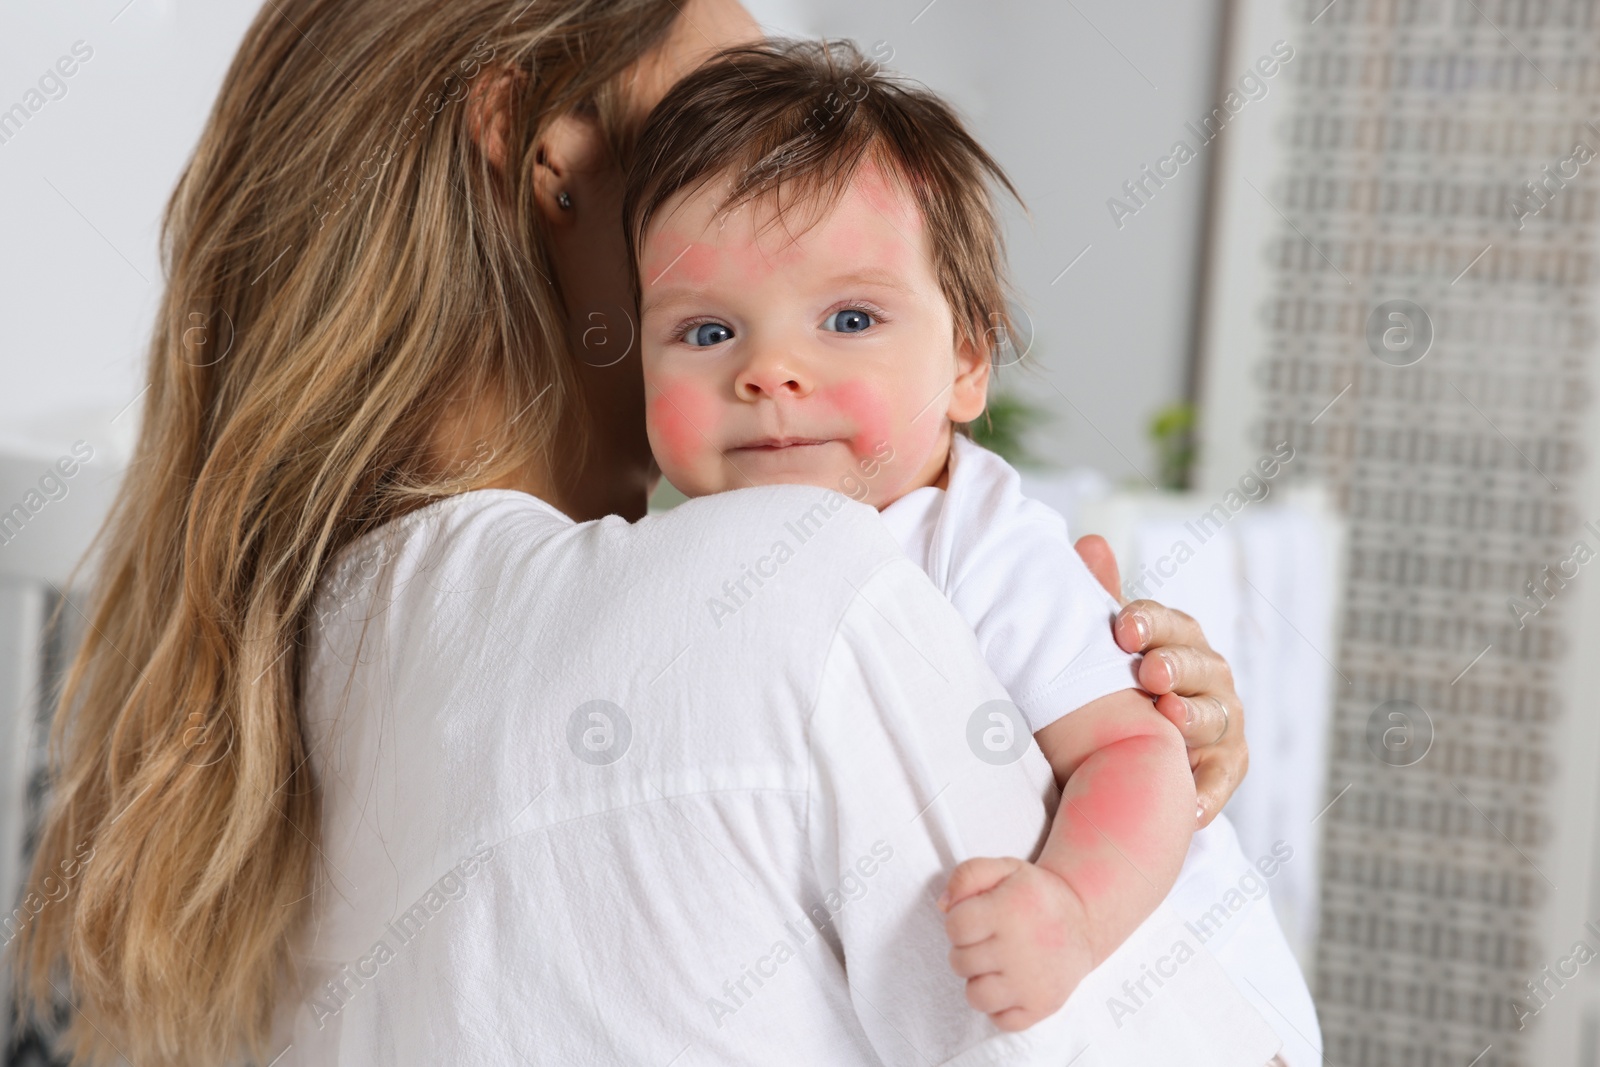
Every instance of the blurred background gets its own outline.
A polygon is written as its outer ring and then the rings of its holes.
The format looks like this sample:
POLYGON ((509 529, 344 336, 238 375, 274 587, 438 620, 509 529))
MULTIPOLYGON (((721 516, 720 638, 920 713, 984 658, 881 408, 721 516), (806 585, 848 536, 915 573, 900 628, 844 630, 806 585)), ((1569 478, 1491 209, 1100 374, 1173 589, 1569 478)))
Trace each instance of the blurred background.
MULTIPOLYGON (((1592 0, 1014 0, 746 0, 772 31, 853 38, 952 99, 1019 187, 1028 209, 1006 208, 1020 327, 981 437, 1025 469, 1029 491, 1118 548, 1127 596, 1151 596, 1193 613, 1234 666, 1247 711, 1252 773, 1228 809, 1250 859, 1289 852, 1257 905, 1274 908, 1313 984, 1330 1064, 1364 1065, 1600 1065, 1600 814, 1600 734, 1593 704, 1600 649, 1600 487, 1594 464, 1596 156, 1600 147, 1600 20, 1592 0)), ((49 694, 71 640, 40 642, 44 614, 74 591, 66 583, 125 467, 140 414, 140 368, 162 277, 155 247, 160 215, 256 0, 78 0, 0 8, 0 819, 0 885, 9 915, 39 795, 39 749, 49 694)), ((6 1063, 49 1062, 0 1016, 6 1063)), ((224 347, 227 324, 196 323, 224 347)))

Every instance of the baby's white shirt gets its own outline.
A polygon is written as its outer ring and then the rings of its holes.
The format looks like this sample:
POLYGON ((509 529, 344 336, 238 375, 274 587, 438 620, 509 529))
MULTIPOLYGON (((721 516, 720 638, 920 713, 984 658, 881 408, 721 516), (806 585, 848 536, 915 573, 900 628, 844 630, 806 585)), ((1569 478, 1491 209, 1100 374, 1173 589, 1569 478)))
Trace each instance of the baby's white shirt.
POLYGON ((1064 519, 1054 509, 1023 494, 1019 473, 999 455, 958 434, 953 436, 947 489, 920 487, 881 510, 882 518, 909 558, 923 569, 973 629, 984 657, 1035 733, 1072 711, 1110 693, 1136 687, 1138 656, 1125 653, 1115 643, 1110 623, 1120 607, 1094 577, 1073 548, 1064 519))

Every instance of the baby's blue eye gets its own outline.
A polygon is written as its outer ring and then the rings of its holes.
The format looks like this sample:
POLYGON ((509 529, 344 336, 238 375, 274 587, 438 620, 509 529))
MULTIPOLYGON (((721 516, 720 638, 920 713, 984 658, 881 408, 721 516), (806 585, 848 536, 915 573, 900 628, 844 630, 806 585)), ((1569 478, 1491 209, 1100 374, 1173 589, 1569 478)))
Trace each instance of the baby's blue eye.
POLYGON ((871 315, 859 309, 845 309, 830 316, 825 324, 824 328, 832 332, 850 333, 861 332, 869 328, 873 323, 871 315))
POLYGON ((733 331, 725 325, 720 323, 711 322, 699 324, 690 328, 686 333, 683 339, 690 345, 698 347, 707 347, 719 344, 733 337, 733 331))

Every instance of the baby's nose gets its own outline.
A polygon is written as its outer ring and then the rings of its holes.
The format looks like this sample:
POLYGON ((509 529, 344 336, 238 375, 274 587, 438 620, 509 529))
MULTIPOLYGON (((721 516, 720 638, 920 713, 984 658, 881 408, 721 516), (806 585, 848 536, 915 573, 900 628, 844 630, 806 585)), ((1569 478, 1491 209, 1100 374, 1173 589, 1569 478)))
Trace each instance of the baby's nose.
POLYGON ((811 392, 811 385, 799 361, 781 352, 758 353, 747 362, 736 378, 735 393, 742 400, 751 401, 764 397, 771 399, 801 397, 811 392))

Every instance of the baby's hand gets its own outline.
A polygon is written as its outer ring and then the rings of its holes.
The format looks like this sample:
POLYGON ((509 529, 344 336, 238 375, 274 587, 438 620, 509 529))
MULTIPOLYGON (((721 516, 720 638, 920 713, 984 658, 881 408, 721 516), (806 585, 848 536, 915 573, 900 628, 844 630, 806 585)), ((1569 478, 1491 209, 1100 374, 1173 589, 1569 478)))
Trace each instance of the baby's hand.
POLYGON ((945 929, 953 947, 948 958, 954 972, 967 980, 966 995, 970 1006, 987 1014, 998 1028, 1009 1031, 1023 1030, 1058 1010, 1093 965, 1085 912, 1079 898, 1063 879, 1040 866, 1013 858, 983 858, 966 861, 957 867, 937 905, 946 914, 945 929))

